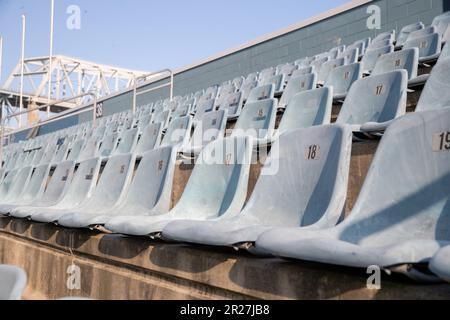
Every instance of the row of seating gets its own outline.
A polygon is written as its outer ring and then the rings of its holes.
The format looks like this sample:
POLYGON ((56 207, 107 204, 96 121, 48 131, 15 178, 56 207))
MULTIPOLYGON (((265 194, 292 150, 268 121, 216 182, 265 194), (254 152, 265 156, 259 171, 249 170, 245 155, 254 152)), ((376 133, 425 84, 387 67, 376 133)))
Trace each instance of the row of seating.
MULTIPOLYGON (((373 264, 388 268, 403 264, 426 264, 437 254, 430 264, 431 270, 440 270, 448 259, 446 253, 437 253, 439 248, 449 243, 450 133, 450 66, 449 45, 446 45, 426 82, 415 112, 405 116, 408 81, 417 66, 417 48, 395 51, 378 59, 386 64, 379 73, 372 70, 370 76, 359 77, 350 85, 335 125, 330 123, 334 86, 317 87, 317 73, 308 73, 290 77, 280 99, 292 88, 304 86, 296 79, 307 75, 315 84, 308 89, 293 93, 284 107, 274 98, 276 87, 274 83, 260 85, 250 90, 231 135, 225 138, 223 132, 229 112, 219 105, 221 88, 213 86, 200 94, 141 107, 136 114, 126 112, 99 119, 96 128, 87 123, 5 147, 5 176, 0 185, 0 212, 7 215, 74 228, 105 228, 113 232, 193 243, 240 248, 256 253, 349 266, 365 267, 373 264), (354 132, 380 133, 386 129, 356 204, 349 217, 343 217, 354 132), (179 154, 198 154, 193 171, 179 202, 171 210, 170 203, 176 160, 179 154), (248 202, 246 200, 251 159, 255 146, 271 143, 271 152, 248 202), (276 109, 285 109, 278 134, 274 135, 276 109), (214 129, 217 134, 205 140, 202 126, 214 129), (202 133, 201 144, 189 145, 197 131, 202 133), (178 111, 182 104, 187 111, 186 115, 178 111), (22 157, 19 166, 14 162, 22 157)), ((429 280, 431 276, 414 267, 402 272, 416 279, 429 280)), ((316 57, 309 62, 311 69, 323 66, 325 57, 316 57)), ((256 77, 264 79, 269 72, 262 72, 256 77)), ((365 40, 354 45, 365 49, 365 40)), ((400 32, 396 45, 405 37, 400 32)))

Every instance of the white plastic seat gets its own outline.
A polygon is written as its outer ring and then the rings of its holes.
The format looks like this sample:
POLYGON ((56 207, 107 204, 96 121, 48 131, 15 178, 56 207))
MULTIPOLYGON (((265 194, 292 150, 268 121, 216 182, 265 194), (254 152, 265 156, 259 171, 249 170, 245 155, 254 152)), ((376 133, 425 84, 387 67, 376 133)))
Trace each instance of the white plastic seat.
MULTIPOLYGON (((175 168, 176 158, 176 153, 175 148, 169 146, 152 150, 144 153, 140 163, 128 188, 121 201, 114 206, 103 210, 87 211, 81 211, 77 214, 72 214, 71 219, 77 222, 73 225, 71 221, 71 226, 80 227, 88 227, 92 228, 105 225, 109 221, 115 217, 122 216, 125 214, 132 216, 167 213, 170 208, 172 189, 172 185, 175 168)), ((68 215, 61 219, 68 219, 68 215)))
POLYGON ((14 209, 18 207, 23 206, 31 205, 35 200, 40 198, 44 192, 45 188, 48 178, 50 170, 50 164, 44 164, 46 165, 41 165, 35 168, 28 183, 25 185, 19 199, 9 203, 0 205, 0 213, 6 215, 7 215, 14 209))
POLYGON ((85 201, 79 206, 69 210, 64 214, 58 218, 57 223, 60 225, 71 228, 79 228, 88 227, 85 222, 91 215, 107 211, 113 208, 122 201, 126 193, 128 187, 131 181, 136 157, 132 154, 122 154, 110 157, 104 169, 92 196, 85 201))
POLYGON ((442 43, 440 37, 438 33, 434 33, 420 37, 416 37, 408 39, 404 44, 403 48, 415 48, 415 47, 419 49, 419 62, 424 63, 435 60, 439 57, 441 50, 442 43))
POLYGON ((234 120, 238 118, 241 112, 243 104, 243 93, 241 92, 237 92, 227 95, 218 107, 219 110, 225 110, 227 113, 227 119, 232 120, 234 120))
POLYGON ((450 129, 450 108, 432 111, 411 113, 395 121, 388 129, 381 141, 355 205, 351 213, 342 223, 330 229, 306 232, 292 228, 276 228, 261 235, 256 242, 256 246, 259 250, 278 256, 337 265, 364 268, 373 265, 396 272, 401 272, 413 278, 423 280, 429 279, 430 275, 415 266, 427 263, 442 246, 450 243, 448 228, 450 221, 450 147, 447 142, 442 143, 440 133, 448 133, 450 129))
POLYGON ((292 97, 296 94, 303 91, 311 90, 316 88, 317 82, 317 77, 315 73, 310 74, 305 74, 297 76, 295 75, 291 78, 286 87, 279 101, 279 108, 282 109, 286 107, 292 97))
POLYGON ((21 195, 25 187, 29 182, 33 172, 33 167, 30 166, 10 171, 4 180, 1 186, 0 192, 1 192, 0 204, 3 205, 8 204, 15 203, 21 200, 21 195))
POLYGON ((364 132, 380 132, 385 130, 392 120, 405 114, 406 110, 407 84, 408 76, 406 70, 399 70, 391 72, 361 79, 353 83, 343 105, 336 122, 340 124, 350 124, 355 132, 361 131, 364 132))
POLYGON ((269 84, 265 85, 259 86, 251 90, 249 95, 246 101, 246 105, 249 103, 273 98, 275 93, 275 86, 272 84, 269 84))
POLYGON ((36 197, 35 200, 28 205, 15 207, 17 208, 10 210, 10 215, 17 218, 27 218, 40 207, 47 207, 55 205, 61 201, 65 195, 66 192, 72 182, 73 175, 75 167, 75 161, 66 161, 58 164, 43 193, 40 197, 36 197))
POLYGON ((421 30, 425 28, 424 24, 421 22, 416 22, 418 23, 411 24, 403 27, 400 32, 397 39, 396 46, 403 46, 408 39, 408 38, 410 34, 411 33, 415 31, 421 30))
POLYGON ((61 201, 54 205, 49 207, 44 207, 28 212, 29 218, 34 221, 46 223, 52 223, 56 221, 69 210, 76 208, 89 198, 91 197, 96 186, 101 165, 101 158, 93 158, 82 161, 74 174, 70 185, 67 191, 61 201))
POLYGON ((409 86, 414 86, 421 85, 425 83, 429 76, 430 75, 424 75, 418 76, 419 52, 419 48, 412 48, 408 49, 405 49, 384 55, 379 58, 371 75, 381 74, 395 70, 405 69, 408 73, 409 86))
POLYGON ((290 63, 286 63, 288 64, 284 64, 277 67, 277 75, 281 75, 280 74, 284 75, 284 78, 285 82, 288 82, 292 75, 295 70, 297 70, 298 66, 294 64, 290 63))
POLYGON ((192 119, 189 115, 185 117, 177 118, 172 121, 169 125, 167 130, 161 142, 160 146, 181 146, 186 144, 189 140, 192 126, 192 119))
POLYGON ((139 158, 144 153, 148 151, 152 150, 158 147, 161 141, 162 133, 162 123, 153 123, 146 126, 141 135, 135 149, 135 153, 139 158))
POLYGON ((288 132, 280 136, 273 149, 278 151, 267 160, 266 164, 262 171, 271 171, 271 167, 276 161, 278 169, 272 174, 260 175, 251 197, 242 211, 236 211, 229 215, 218 217, 211 221, 180 220, 169 223, 163 230, 162 236, 167 239, 206 245, 243 247, 248 249, 257 239, 260 234, 275 227, 293 227, 297 229, 313 230, 332 227, 336 225, 341 217, 345 203, 351 154, 352 136, 350 128, 336 125, 328 125, 305 129, 300 129, 288 132))
POLYGON ((394 52, 394 47, 393 45, 385 47, 376 49, 374 49, 368 50, 362 59, 361 62, 363 70, 363 73, 368 74, 370 74, 375 66, 377 61, 382 55, 394 52))
POLYGON ((450 79, 449 75, 450 71, 450 58, 446 58, 448 59, 441 60, 434 67, 426 83, 422 92, 419 100, 416 107, 416 112, 421 111, 435 110, 448 107, 450 106, 450 79))
POLYGON ((274 133, 277 107, 277 99, 267 99, 259 101, 246 103, 246 104, 241 113, 231 134, 232 137, 245 135, 254 138, 254 147, 270 144, 274 133))
POLYGON ((317 82, 322 85, 327 79, 330 72, 336 68, 344 65, 345 63, 345 59, 343 58, 337 58, 339 59, 332 60, 324 63, 321 67, 317 77, 317 82))
POLYGON ((353 83, 358 80, 362 78, 362 68, 360 63, 353 63, 355 64, 346 65, 338 67, 331 71, 329 75, 324 84, 324 87, 333 87, 333 100, 344 100, 353 83))
POLYGON ((20 300, 27 284, 27 276, 24 270, 20 268, 14 266, 4 265, 0 265, 0 300, 20 300))
POLYGON ((338 58, 344 58, 344 64, 350 64, 357 63, 359 58, 359 49, 356 47, 350 47, 336 57, 338 58))
POLYGON ((285 83, 285 78, 284 74, 279 74, 265 79, 262 83, 262 85, 266 85, 273 84, 274 86, 274 91, 276 95, 276 93, 280 93, 283 91, 285 83))
POLYGON ((105 224, 105 228, 114 232, 130 235, 145 236, 158 236, 169 222, 179 219, 207 220, 239 212, 244 204, 247 192, 248 177, 250 168, 252 141, 250 137, 231 137, 224 139, 219 139, 207 145, 203 150, 197 160, 196 164, 180 199, 174 208, 167 213, 148 212, 144 215, 138 216, 123 216, 115 217, 105 224))
POLYGON ((286 108, 278 129, 278 133, 282 134, 288 131, 303 128, 307 128, 313 126, 329 124, 331 120, 331 114, 333 98, 333 87, 325 87, 317 89, 305 91, 298 93, 291 98, 286 108))
POLYGON ((186 156, 197 156, 201 151, 205 145, 215 140, 224 136, 227 120, 227 115, 225 110, 219 110, 206 113, 203 117, 201 123, 195 127, 193 134, 190 140, 187 145, 182 145, 180 152, 186 156))

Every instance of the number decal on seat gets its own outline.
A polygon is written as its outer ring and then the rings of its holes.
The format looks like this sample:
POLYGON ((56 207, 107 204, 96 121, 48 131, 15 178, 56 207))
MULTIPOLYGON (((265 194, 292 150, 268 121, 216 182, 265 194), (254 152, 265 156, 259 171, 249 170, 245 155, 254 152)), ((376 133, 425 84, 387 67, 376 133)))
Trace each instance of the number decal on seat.
POLYGON ((319 159, 320 151, 320 146, 316 145, 312 145, 308 147, 307 148, 305 151, 305 159, 308 160, 317 160, 319 159))
POLYGON ((433 136, 432 148, 434 152, 449 151, 450 149, 450 133, 448 130, 447 132, 443 132, 435 134, 433 136))

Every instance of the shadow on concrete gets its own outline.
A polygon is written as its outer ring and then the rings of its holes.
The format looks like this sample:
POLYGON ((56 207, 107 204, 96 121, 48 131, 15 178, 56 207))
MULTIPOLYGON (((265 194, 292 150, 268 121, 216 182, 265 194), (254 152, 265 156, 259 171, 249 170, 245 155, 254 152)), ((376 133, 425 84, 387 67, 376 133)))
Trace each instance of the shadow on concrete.
POLYGON ((17 219, 13 218, 11 219, 10 228, 13 233, 23 234, 29 229, 32 224, 30 221, 22 219, 17 219))
POLYGON ((230 280, 245 289, 268 294, 267 298, 282 299, 307 299, 309 300, 337 298, 345 293, 350 293, 359 289, 365 288, 368 276, 363 269, 344 268, 332 266, 326 266, 315 263, 299 261, 292 261, 275 258, 268 258, 264 259, 255 257, 254 259, 238 259, 230 271, 229 276, 230 280))
POLYGON ((4 229, 10 224, 11 220, 9 217, 6 217, 0 216, 0 228, 3 229, 4 229))
POLYGON ((152 263, 159 267, 193 273, 200 273, 205 272, 221 264, 229 259, 230 254, 225 254, 215 248, 212 251, 211 247, 196 247, 185 244, 175 243, 177 244, 169 244, 160 242, 162 243, 156 243, 151 250, 149 258, 152 263))
POLYGON ((55 241, 59 245, 65 247, 69 247, 73 249, 78 249, 92 237, 98 235, 99 233, 98 231, 94 231, 85 229, 74 229, 64 228, 59 226, 55 241))
POLYGON ((59 229, 55 226, 50 224, 34 222, 32 226, 31 227, 31 236, 36 239, 44 241, 48 241, 58 230, 59 229))
POLYGON ((149 248, 152 242, 148 239, 132 237, 128 237, 123 235, 115 234, 110 234, 102 237, 98 245, 98 249, 101 253, 123 259, 131 259, 136 257, 149 248))

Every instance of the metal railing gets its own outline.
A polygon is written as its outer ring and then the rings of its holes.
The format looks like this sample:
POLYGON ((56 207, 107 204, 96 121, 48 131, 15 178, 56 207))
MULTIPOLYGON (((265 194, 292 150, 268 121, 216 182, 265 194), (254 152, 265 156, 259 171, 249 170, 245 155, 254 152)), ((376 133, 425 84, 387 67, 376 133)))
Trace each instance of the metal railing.
MULTIPOLYGON (((137 95, 139 95, 160 89, 165 87, 170 86, 170 92, 169 96, 171 102, 173 98, 174 76, 173 70, 169 69, 164 69, 162 70, 146 74, 141 76, 134 79, 133 92, 132 113, 135 114, 136 110, 136 105, 137 95), (169 73, 170 75, 170 80, 168 83, 164 84, 144 90, 137 92, 138 82, 140 80, 144 80, 148 78, 149 77, 154 76, 159 74, 163 74, 164 73, 169 73)), ((160 80, 164 80, 164 77, 163 79, 160 80)))
POLYGON ((39 110, 53 106, 59 104, 81 98, 87 96, 91 96, 93 99, 93 107, 92 105, 93 114, 92 119, 94 128, 96 123, 97 95, 93 92, 88 92, 67 99, 61 100, 48 104, 29 109, 8 115, 1 119, 0 126, 0 167, 2 167, 3 159, 3 152, 4 138, 12 135, 16 133, 24 130, 31 129, 42 126, 49 123, 60 120, 88 111, 90 109, 83 106, 76 109, 72 109, 62 113, 56 114, 55 116, 49 117, 46 120, 37 122, 24 128, 20 128, 17 130, 5 134, 5 125, 6 121, 12 118, 20 116, 39 110))

